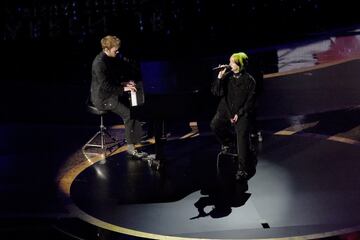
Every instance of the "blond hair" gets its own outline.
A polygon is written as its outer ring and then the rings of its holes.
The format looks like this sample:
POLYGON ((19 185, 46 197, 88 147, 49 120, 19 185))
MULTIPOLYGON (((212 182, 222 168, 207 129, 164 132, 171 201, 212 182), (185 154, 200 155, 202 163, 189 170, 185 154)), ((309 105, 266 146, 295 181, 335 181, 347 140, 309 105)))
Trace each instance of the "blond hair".
POLYGON ((120 39, 118 37, 110 35, 108 35, 104 37, 101 40, 101 46, 103 50, 106 49, 110 49, 114 47, 119 48, 121 43, 120 39))

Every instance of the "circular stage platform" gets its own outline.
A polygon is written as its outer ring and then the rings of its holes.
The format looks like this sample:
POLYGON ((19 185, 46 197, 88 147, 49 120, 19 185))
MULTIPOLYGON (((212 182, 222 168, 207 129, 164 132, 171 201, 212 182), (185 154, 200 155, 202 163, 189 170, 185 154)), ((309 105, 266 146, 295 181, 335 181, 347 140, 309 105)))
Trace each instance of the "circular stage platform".
MULTIPOLYGON (((159 238, 240 239, 275 238, 292 237, 319 238, 357 230, 360 220, 360 178, 360 150, 359 146, 333 141, 310 135, 294 135, 286 136, 265 134, 263 142, 258 145, 258 161, 256 174, 248 181, 248 191, 245 184, 235 182, 234 185, 220 185, 216 172, 216 159, 219 147, 213 135, 207 135, 186 139, 179 139, 167 142, 165 149, 166 162, 162 171, 153 170, 145 161, 127 159, 126 154, 121 152, 108 158, 105 164, 95 163, 80 173, 71 184, 70 195, 76 206, 87 216, 91 218, 94 225, 98 222, 102 227, 106 223, 113 226, 112 230, 140 237, 151 238, 159 238), (215 204, 220 202, 222 208, 214 209, 215 204), (222 192, 221 186, 227 190, 222 192)), ((154 146, 150 145, 142 148, 151 152, 154 146)))

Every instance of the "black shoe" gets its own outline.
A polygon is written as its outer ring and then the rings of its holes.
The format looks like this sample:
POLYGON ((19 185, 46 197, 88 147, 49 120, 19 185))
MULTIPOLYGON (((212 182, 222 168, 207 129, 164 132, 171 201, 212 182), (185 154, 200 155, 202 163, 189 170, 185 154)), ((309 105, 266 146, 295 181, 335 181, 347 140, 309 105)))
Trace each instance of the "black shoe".
POLYGON ((239 169, 236 173, 235 176, 236 180, 240 181, 245 180, 247 180, 249 175, 248 174, 245 170, 243 170, 239 169))
POLYGON ((230 146, 224 145, 222 145, 221 148, 221 152, 224 153, 228 153, 230 150, 230 146))

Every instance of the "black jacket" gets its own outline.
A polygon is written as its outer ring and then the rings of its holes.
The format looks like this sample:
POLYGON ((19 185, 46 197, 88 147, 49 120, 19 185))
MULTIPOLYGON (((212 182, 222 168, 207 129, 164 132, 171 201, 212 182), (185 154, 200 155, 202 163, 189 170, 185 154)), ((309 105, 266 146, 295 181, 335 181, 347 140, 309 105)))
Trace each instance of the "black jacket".
POLYGON ((221 97, 219 105, 217 110, 226 115, 227 117, 232 118, 236 113, 240 117, 249 115, 254 111, 255 103, 255 91, 256 83, 254 78, 250 74, 243 70, 239 75, 230 72, 221 79, 217 78, 213 81, 211 90, 214 95, 221 97))
POLYGON ((118 103, 118 97, 124 95, 124 92, 122 84, 120 83, 125 82, 125 76, 121 72, 120 66, 116 58, 109 57, 102 51, 97 55, 93 61, 92 66, 92 71, 91 94, 91 100, 95 107, 101 110, 110 110, 116 107, 118 103))

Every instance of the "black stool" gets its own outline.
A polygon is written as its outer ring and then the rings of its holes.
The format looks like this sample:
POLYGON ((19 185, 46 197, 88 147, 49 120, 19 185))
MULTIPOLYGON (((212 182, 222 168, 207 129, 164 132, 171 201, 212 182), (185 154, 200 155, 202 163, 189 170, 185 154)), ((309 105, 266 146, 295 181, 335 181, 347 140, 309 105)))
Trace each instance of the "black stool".
MULTIPOLYGON (((103 116, 108 112, 106 111, 97 109, 95 106, 91 105, 87 105, 87 111, 91 113, 100 116, 100 123, 99 130, 82 148, 83 153, 86 155, 86 154, 85 150, 90 147, 97 148, 101 148, 105 155, 105 158, 108 151, 107 150, 111 149, 116 146, 124 145, 124 141, 121 141, 116 138, 109 133, 104 125, 103 120, 103 116), (106 142, 106 138, 107 138, 111 141, 106 142), (100 138, 100 143, 98 143, 98 138, 100 138)), ((111 150, 110 153, 112 152, 111 150)))
MULTIPOLYGON (((233 142, 232 147, 226 150, 222 149, 217 155, 216 166, 218 176, 220 173, 220 163, 221 159, 226 159, 226 158, 231 161, 229 162, 236 163, 238 160, 238 151, 237 147, 236 136, 234 136, 235 141, 233 142)), ((253 176, 255 174, 257 162, 256 153, 256 146, 254 142, 252 140, 253 136, 249 133, 249 154, 248 158, 249 158, 245 166, 244 167, 249 178, 253 176)))
POLYGON ((232 162, 235 162, 237 160, 238 156, 237 151, 236 152, 224 151, 220 151, 217 155, 216 168, 217 166, 217 174, 221 173, 220 172, 220 159, 226 157, 224 158, 228 157, 226 158, 231 158, 232 162))

